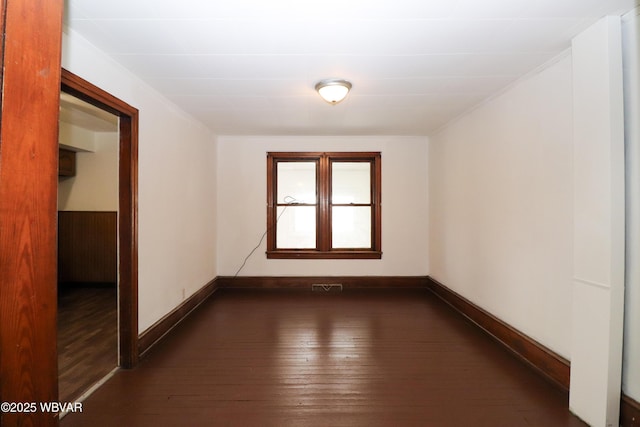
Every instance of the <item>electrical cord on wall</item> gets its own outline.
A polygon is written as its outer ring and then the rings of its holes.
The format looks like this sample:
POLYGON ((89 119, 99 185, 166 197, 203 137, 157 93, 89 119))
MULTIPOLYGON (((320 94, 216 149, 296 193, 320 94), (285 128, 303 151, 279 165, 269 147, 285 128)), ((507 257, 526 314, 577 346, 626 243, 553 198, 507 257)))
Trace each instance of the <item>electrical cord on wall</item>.
POLYGON ((261 245, 268 232, 272 229, 271 228, 277 224, 280 218, 284 213, 289 205, 295 205, 300 203, 298 200, 291 196, 284 196, 283 201, 288 205, 285 205, 283 210, 277 217, 274 225, 266 229, 262 235, 258 243, 248 254, 244 259, 241 266, 236 272, 232 278, 236 278, 245 265, 248 260, 253 254, 261 245))

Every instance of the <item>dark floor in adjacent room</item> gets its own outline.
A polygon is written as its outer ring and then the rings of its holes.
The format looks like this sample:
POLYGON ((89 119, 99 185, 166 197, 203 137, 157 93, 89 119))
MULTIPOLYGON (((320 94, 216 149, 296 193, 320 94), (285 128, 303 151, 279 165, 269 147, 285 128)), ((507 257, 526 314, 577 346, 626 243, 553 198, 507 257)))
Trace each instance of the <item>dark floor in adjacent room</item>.
POLYGON ((585 426, 569 413, 566 394, 553 386, 426 290, 346 290, 342 293, 328 294, 299 291, 219 290, 153 348, 134 370, 120 371, 85 401, 82 413, 71 413, 61 420, 61 427, 88 426, 437 426, 541 426, 585 426))
POLYGON ((60 285, 59 289, 58 304, 58 354, 59 400, 64 402, 71 401, 80 396, 95 383, 109 373, 118 365, 117 319, 117 297, 116 284, 101 286, 60 285))

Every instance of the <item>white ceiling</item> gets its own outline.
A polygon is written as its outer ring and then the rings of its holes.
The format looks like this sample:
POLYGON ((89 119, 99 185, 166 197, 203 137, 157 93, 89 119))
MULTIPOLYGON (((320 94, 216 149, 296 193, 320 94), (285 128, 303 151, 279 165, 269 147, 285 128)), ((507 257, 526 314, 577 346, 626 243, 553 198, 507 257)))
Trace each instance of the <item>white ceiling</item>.
POLYGON ((325 0, 316 3, 303 0, 180 0, 67 0, 66 25, 115 59, 219 135, 427 135, 570 47, 571 38, 606 14, 620 14, 639 4, 637 0, 325 0), (346 100, 334 107, 324 102, 313 90, 318 80, 335 77, 350 80, 354 87, 346 100))

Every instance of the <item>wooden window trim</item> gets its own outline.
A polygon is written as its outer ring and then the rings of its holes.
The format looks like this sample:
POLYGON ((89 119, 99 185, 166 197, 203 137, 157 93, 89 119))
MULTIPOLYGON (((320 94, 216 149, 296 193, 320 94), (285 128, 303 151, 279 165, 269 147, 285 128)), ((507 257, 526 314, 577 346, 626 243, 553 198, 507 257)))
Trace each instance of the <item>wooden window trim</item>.
POLYGON ((267 249, 266 254, 268 259, 378 259, 382 258, 381 241, 381 157, 380 152, 268 152, 267 157, 267 249), (280 249, 276 248, 277 208, 283 204, 277 204, 277 162, 294 162, 298 161, 317 162, 316 191, 317 197, 315 206, 317 206, 316 219, 316 249, 280 249), (331 217, 332 205, 330 200, 331 192, 331 162, 351 162, 369 162, 371 166, 371 203, 351 205, 352 206, 371 206, 372 221, 371 230, 371 248, 337 249, 332 249, 331 234, 331 217))

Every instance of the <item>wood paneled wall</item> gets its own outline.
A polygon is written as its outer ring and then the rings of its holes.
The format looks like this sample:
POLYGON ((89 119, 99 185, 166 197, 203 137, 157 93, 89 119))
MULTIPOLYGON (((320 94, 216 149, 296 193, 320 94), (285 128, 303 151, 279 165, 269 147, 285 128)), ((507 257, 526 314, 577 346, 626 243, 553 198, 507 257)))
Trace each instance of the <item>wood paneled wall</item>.
POLYGON ((58 216, 58 276, 61 283, 72 282, 95 283, 117 283, 117 212, 71 211, 59 211, 58 216))

